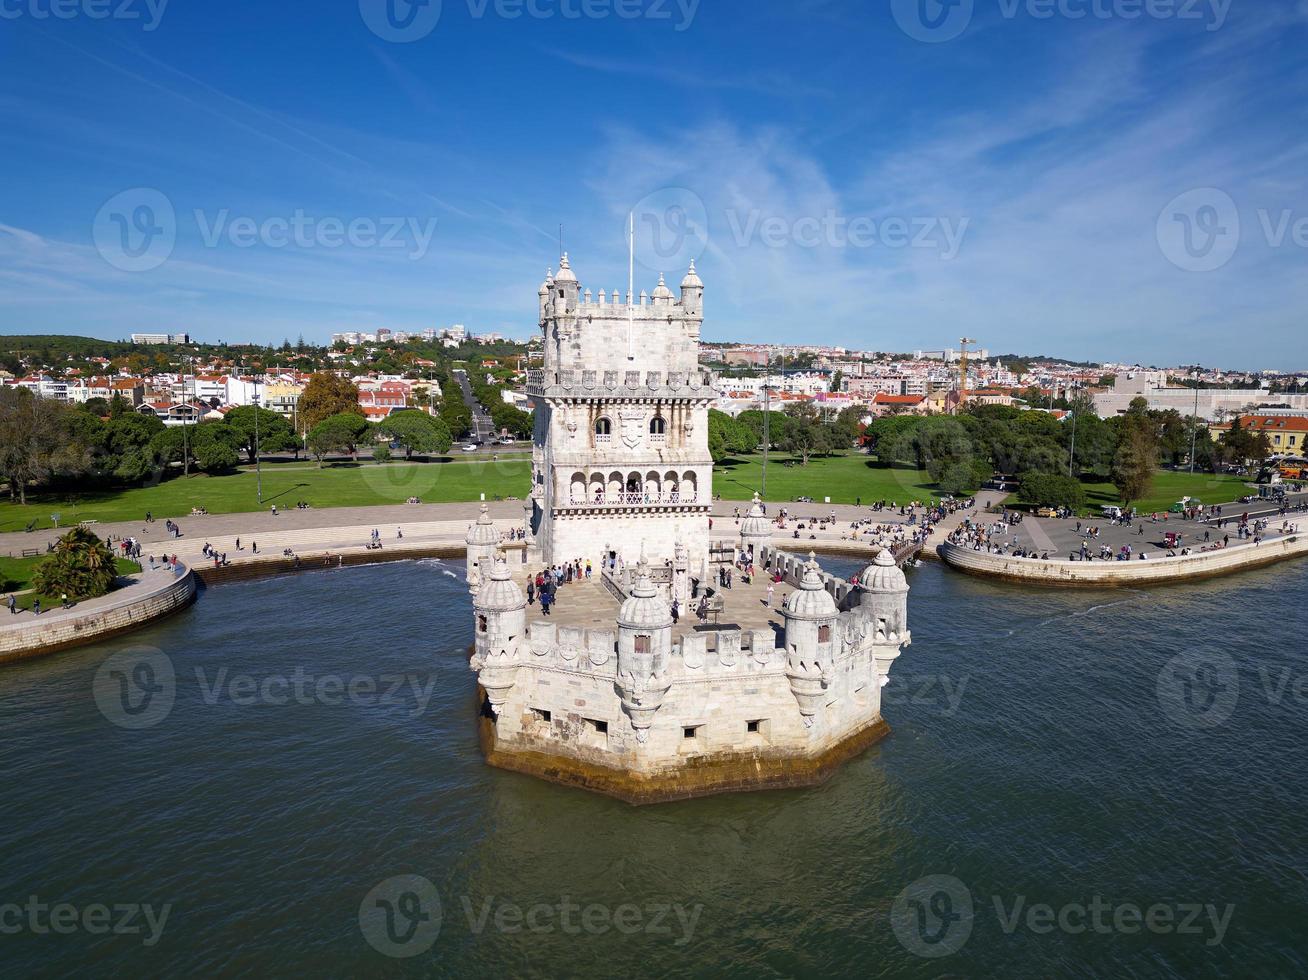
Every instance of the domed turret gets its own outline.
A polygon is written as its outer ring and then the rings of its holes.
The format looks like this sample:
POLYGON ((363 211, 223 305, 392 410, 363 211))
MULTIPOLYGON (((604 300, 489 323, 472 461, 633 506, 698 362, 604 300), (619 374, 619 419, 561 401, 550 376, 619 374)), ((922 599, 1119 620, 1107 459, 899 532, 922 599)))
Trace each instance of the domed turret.
POLYGON ((578 281, 570 266, 568 255, 565 251, 561 257, 559 273, 554 277, 554 285, 560 285, 566 283, 577 283, 578 281))
POLYGON ((781 610, 785 624, 785 644, 787 652, 786 674, 806 727, 811 727, 817 714, 825 702, 825 693, 832 680, 835 652, 835 628, 839 613, 834 599, 823 586, 815 556, 811 552, 799 586, 786 600, 781 610))
POLYGON ((488 577, 474 598, 475 634, 473 666, 493 708, 497 710, 506 700, 516 681, 519 654, 524 645, 526 633, 526 600, 521 589, 513 580, 504 557, 497 557, 491 562, 488 577))
POLYGON ((900 640, 906 630, 907 614, 906 610, 909 587, 904 573, 896 564, 889 548, 883 548, 872 563, 859 575, 858 584, 862 594, 858 606, 860 613, 871 620, 878 640, 900 640))
POLYGON ((682 296, 681 305, 687 312, 696 316, 702 316, 703 310, 703 299, 704 285, 696 271, 694 262, 692 259, 688 271, 681 284, 681 290, 682 296))
POLYGON ((658 283, 651 295, 653 305, 658 306, 662 306, 671 305, 673 298, 672 292, 665 282, 664 275, 660 274, 658 283))
POLYGON ((804 573, 798 588, 787 597, 784 606, 784 613, 789 618, 814 620, 835 618, 838 614, 838 608, 834 599, 823 585, 814 553, 810 552, 809 560, 804 567, 804 573))
POLYGON ((671 613, 669 604, 661 598, 649 575, 648 563, 642 557, 636 568, 636 581, 629 596, 620 607, 617 619, 619 627, 635 629, 661 629, 672 625, 671 613))
POLYGON ((469 527, 464 539, 467 546, 466 579, 474 593, 480 587, 483 569, 488 569, 498 546, 500 536, 490 517, 487 504, 482 502, 478 520, 469 527))
POLYGON ((858 579, 858 585, 864 590, 878 592, 907 592, 909 587, 904 573, 896 564, 892 553, 889 548, 882 548, 872 563, 863 570, 858 579))
POLYGON ((638 743, 645 743, 654 717, 670 687, 667 670, 671 652, 671 614, 669 606, 660 596, 650 577, 648 565, 643 556, 636 568, 636 582, 629 596, 621 606, 618 616, 618 659, 617 686, 624 712, 629 716, 638 743))
POLYGON ((765 514, 759 495, 755 491, 748 514, 742 519, 739 530, 741 550, 755 560, 761 558, 762 548, 770 543, 773 526, 765 514))

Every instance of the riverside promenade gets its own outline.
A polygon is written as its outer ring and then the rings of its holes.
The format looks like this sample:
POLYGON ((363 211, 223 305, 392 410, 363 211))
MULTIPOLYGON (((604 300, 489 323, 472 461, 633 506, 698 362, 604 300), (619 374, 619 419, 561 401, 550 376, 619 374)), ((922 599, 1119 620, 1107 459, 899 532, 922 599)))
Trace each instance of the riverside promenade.
POLYGON ((57 606, 37 615, 29 610, 13 614, 0 611, 0 663, 38 656, 123 633, 184 608, 195 599, 196 579, 189 567, 180 562, 177 567, 144 567, 140 572, 118 578, 118 588, 104 596, 80 601, 67 610, 57 606))
MULTIPOLYGON (((172 538, 162 519, 95 525, 91 530, 106 539, 134 538, 142 545, 142 563, 171 554, 188 563, 207 584, 240 577, 330 566, 426 557, 464 557, 466 528, 480 515, 481 502, 474 502, 296 510, 183 517, 174 520, 183 534, 172 538), (201 553, 206 542, 229 563, 221 568, 201 553), (369 548, 372 530, 377 530, 382 548, 369 548)), ((865 527, 856 532, 851 526, 856 520, 886 526, 907 525, 907 517, 894 510, 875 512, 866 506, 776 502, 767 505, 771 517, 785 507, 790 515, 785 530, 777 529, 773 544, 792 551, 874 557, 880 546, 880 537, 865 527), (814 525, 833 514, 836 521, 814 525)), ((45 551, 66 529, 0 533, 0 554, 18 556, 23 550, 45 551)), ((713 539, 732 542, 738 535, 735 512, 747 513, 748 502, 718 501, 713 504, 713 539)), ((502 534, 523 527, 523 501, 487 501, 488 512, 502 534)), ((938 525, 932 540, 942 537, 970 515, 975 521, 981 510, 953 513, 938 525)), ((999 493, 984 493, 978 499, 978 509, 1002 499, 999 493)))

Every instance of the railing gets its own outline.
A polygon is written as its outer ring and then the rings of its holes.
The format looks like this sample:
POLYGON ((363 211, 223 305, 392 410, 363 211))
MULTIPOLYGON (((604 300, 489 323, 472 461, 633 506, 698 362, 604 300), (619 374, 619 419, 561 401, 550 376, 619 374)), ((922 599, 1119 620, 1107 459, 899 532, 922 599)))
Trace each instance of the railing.
POLYGON ((567 504, 572 507, 596 507, 696 503, 696 495, 676 492, 657 494, 641 492, 623 491, 615 494, 610 493, 598 498, 594 497, 584 498, 570 497, 567 504))
POLYGON ((612 443, 612 433, 595 433, 595 443, 598 445, 607 445, 612 443))

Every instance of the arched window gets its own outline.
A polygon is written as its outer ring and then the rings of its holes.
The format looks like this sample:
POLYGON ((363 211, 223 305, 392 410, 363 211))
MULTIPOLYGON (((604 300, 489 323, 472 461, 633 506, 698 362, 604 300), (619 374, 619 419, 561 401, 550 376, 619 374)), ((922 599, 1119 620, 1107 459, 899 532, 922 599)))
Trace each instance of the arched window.
POLYGON ((611 442, 612 432, 612 424, 610 419, 605 417, 597 420, 595 424, 595 438, 596 444, 606 444, 611 442))
POLYGON ((486 615, 478 615, 477 621, 478 625, 478 631, 483 633, 487 631, 488 624, 486 615))
POLYGON ((661 438, 666 436, 666 420, 661 416, 656 415, 651 420, 649 424, 649 431, 651 435, 657 438, 661 438))
POLYGON ((827 624, 820 624, 818 628, 818 643, 826 643, 830 642, 831 636, 831 627, 827 624))

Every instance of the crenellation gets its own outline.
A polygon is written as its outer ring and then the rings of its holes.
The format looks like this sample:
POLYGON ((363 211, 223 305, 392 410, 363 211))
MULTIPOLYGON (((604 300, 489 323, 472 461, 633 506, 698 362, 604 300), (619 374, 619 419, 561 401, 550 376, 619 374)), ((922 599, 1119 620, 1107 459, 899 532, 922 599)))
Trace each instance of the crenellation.
POLYGON ((616 291, 591 302, 566 257, 540 288, 544 362, 529 372, 528 388, 536 402, 528 568, 542 580, 569 566, 575 575, 550 615, 527 620, 527 599, 494 549, 499 537, 484 515, 468 532, 469 578, 477 626, 472 662, 485 695, 483 730, 488 758, 496 764, 615 793, 634 800, 812 782, 887 730, 881 715, 881 691, 894 661, 908 643, 905 578, 885 551, 852 583, 822 572, 811 553, 806 560, 771 545, 772 526, 757 495, 736 540, 709 549, 713 467, 706 440, 713 377, 698 367, 697 348, 704 286, 692 264, 676 298, 662 275, 652 294, 641 292, 637 306, 616 291), (714 575, 736 560, 792 589, 777 612, 761 585, 719 592, 714 575), (672 615, 673 602, 684 618, 703 602, 699 626, 672 615))

